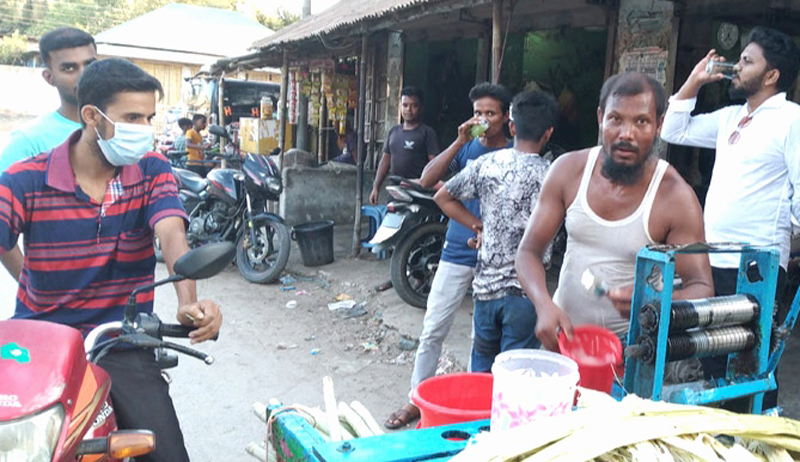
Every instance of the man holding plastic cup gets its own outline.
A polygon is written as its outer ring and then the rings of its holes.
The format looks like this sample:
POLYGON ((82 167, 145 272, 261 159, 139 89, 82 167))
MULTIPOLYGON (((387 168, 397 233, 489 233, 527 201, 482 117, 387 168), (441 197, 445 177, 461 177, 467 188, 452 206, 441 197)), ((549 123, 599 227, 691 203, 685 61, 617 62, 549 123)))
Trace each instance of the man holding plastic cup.
MULTIPOLYGON (((786 92, 791 88, 800 68, 800 52, 791 37, 774 29, 755 27, 750 35, 738 62, 734 65, 730 93, 731 99, 746 99, 746 104, 725 107, 711 113, 692 116, 698 92, 702 86, 725 78, 722 72, 709 73, 706 69, 710 61, 719 59, 712 49, 695 67, 686 82, 671 99, 661 134, 663 140, 676 144, 716 149, 715 163, 705 203, 705 231, 707 242, 745 242, 756 245, 778 245, 781 253, 778 296, 785 281, 790 248, 791 216, 800 217, 800 195, 794 193, 800 188, 800 106, 788 100, 786 92)), ((710 255, 716 296, 736 293, 739 254, 718 253, 710 255)), ((725 372, 725 360, 705 361, 706 373, 717 377, 725 372)))

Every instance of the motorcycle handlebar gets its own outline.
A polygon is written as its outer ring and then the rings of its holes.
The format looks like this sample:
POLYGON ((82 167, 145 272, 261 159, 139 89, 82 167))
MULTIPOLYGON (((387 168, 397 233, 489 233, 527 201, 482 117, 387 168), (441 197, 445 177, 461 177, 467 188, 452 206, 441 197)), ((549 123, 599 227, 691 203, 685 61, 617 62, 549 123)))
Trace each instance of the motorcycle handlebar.
MULTIPOLYGON (((159 332, 162 337, 187 338, 189 337, 189 333, 196 329, 192 326, 187 326, 180 324, 172 324, 162 323, 159 329, 159 332)), ((219 337, 219 333, 210 339, 216 341, 219 337)))

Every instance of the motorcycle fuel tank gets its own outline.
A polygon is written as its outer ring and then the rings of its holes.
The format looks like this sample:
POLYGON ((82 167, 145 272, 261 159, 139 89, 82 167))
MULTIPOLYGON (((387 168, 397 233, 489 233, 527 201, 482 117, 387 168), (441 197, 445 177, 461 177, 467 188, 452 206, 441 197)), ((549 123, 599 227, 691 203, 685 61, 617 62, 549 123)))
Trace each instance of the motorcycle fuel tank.
POLYGON ((105 404, 110 388, 110 379, 102 369, 86 360, 82 337, 79 331, 67 326, 41 321, 11 319, 0 322, 0 422, 10 421, 34 414, 60 403, 64 413, 58 445, 59 451, 71 451, 94 422, 99 409, 105 404))
POLYGON ((207 174, 208 186, 208 193, 213 196, 218 198, 231 205, 235 205, 238 201, 240 192, 237 183, 236 177, 242 176, 240 170, 224 168, 225 169, 213 169, 207 174))

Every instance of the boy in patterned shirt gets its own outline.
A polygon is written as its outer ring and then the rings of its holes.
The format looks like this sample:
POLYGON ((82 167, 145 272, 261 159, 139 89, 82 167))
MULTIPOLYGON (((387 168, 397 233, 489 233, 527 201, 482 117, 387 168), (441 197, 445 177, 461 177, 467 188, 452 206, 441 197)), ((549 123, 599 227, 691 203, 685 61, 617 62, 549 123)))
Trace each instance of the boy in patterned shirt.
POLYGON ((535 205, 550 163, 538 155, 552 134, 557 117, 557 103, 551 95, 538 91, 518 94, 512 103, 510 126, 515 146, 487 154, 474 161, 448 182, 435 196, 436 202, 448 216, 477 232, 478 260, 472 288, 475 301, 471 371, 476 372, 489 372, 496 355, 507 350, 519 348, 538 348, 540 342, 535 338, 536 312, 534 306, 522 290, 516 275, 515 256, 529 217, 535 205), (480 200, 482 220, 470 213, 460 202, 475 198, 480 200))

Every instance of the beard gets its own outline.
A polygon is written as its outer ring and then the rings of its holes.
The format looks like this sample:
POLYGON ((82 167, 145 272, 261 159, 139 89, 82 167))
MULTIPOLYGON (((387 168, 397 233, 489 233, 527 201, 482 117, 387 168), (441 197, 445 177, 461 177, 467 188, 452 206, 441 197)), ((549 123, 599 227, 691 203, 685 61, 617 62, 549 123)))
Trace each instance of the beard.
POLYGON ((729 97, 732 99, 746 99, 755 94, 760 90, 766 71, 766 69, 759 77, 744 81, 740 81, 739 87, 732 83, 729 88, 729 97))
MULTIPOLYGON (((625 185, 630 185, 634 184, 641 179, 643 175, 645 162, 652 152, 649 153, 642 162, 630 165, 617 162, 603 147, 604 156, 601 166, 601 174, 607 178, 613 183, 625 185)), ((617 148, 624 148, 630 150, 637 149, 628 143, 616 143, 611 146, 612 151, 617 148)))
POLYGON ((78 105, 77 94, 77 88, 67 89, 59 87, 58 90, 61 99, 72 105, 76 106, 78 105))

